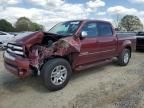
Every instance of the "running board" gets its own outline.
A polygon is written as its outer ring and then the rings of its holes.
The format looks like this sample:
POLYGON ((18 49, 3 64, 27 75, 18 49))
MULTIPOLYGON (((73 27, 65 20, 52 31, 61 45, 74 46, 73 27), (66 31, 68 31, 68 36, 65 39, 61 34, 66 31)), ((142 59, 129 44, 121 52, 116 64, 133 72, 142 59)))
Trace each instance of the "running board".
POLYGON ((102 61, 90 64, 85 65, 81 65, 76 68, 75 70, 78 71, 83 70, 97 66, 106 64, 112 62, 112 60, 111 59, 107 59, 107 60, 102 61))

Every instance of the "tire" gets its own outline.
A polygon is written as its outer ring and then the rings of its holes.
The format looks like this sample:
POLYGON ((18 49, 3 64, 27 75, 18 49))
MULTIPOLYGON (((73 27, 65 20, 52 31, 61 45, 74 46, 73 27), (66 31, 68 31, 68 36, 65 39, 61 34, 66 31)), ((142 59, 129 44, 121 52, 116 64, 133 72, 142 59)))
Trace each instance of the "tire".
POLYGON ((60 58, 54 58, 56 59, 51 59, 47 62, 46 62, 42 68, 41 72, 41 76, 44 82, 44 83, 48 90, 53 91, 59 90, 65 87, 69 81, 71 77, 72 72, 71 67, 68 61, 64 59, 60 58))
POLYGON ((118 64, 121 66, 126 66, 129 62, 131 55, 131 51, 128 49, 124 49, 120 55, 119 54, 118 60, 118 64))

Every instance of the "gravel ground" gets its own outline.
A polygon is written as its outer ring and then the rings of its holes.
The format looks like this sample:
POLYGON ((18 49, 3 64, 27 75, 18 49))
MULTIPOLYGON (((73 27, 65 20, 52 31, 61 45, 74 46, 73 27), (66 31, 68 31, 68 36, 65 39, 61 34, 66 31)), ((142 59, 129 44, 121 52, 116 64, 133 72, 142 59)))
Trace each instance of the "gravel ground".
POLYGON ((39 77, 34 78, 34 77, 27 78, 22 80, 14 76, 10 73, 5 70, 3 66, 2 52, 0 52, 1 57, 0 58, 0 64, 1 68, 0 75, 0 108, 144 108, 144 58, 144 52, 139 52, 133 53, 132 59, 131 60, 128 66, 124 67, 121 67, 116 65, 112 63, 106 64, 103 66, 97 67, 83 71, 80 72, 76 74, 74 74, 68 85, 63 89, 59 91, 53 92, 49 92, 43 85, 39 77))

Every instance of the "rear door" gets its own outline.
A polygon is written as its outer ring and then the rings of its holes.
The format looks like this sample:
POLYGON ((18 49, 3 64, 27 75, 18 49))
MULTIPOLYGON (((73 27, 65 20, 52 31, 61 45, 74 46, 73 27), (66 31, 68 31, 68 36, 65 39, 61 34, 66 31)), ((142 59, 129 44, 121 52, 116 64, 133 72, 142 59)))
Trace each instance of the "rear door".
POLYGON ((117 38, 114 32, 113 31, 112 25, 110 23, 104 22, 97 22, 97 28, 98 32, 97 41, 99 44, 99 57, 101 60, 104 59, 110 58, 116 55, 117 45, 117 38))

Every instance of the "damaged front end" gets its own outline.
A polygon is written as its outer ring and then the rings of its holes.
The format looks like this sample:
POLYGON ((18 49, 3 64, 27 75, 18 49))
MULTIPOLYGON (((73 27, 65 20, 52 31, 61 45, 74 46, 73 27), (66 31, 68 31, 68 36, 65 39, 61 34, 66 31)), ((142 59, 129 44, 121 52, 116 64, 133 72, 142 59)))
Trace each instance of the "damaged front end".
POLYGON ((11 45, 14 45, 10 47, 9 47, 5 53, 4 56, 5 65, 6 69, 7 69, 15 74, 20 77, 26 77, 32 75, 33 73, 36 74, 40 75, 40 72, 41 68, 46 61, 53 58, 58 57, 63 57, 67 56, 72 53, 79 53, 80 51, 81 44, 79 38, 75 38, 71 36, 69 37, 61 37, 53 36, 53 34, 46 34, 41 32, 37 32, 33 34, 32 34, 29 36, 15 42, 17 43, 11 45), (21 45, 23 49, 18 49, 17 52, 14 48, 14 46, 17 46, 17 44, 21 44, 21 45), (16 54, 14 53, 18 53, 18 52, 25 53, 22 55, 16 54), (11 49, 13 51, 14 49, 14 52, 10 52, 11 49))
POLYGON ((40 74, 40 70, 44 63, 48 60, 56 57, 60 57, 62 58, 69 55, 69 54, 74 53, 79 53, 80 51, 80 40, 78 39, 76 40, 72 37, 66 37, 68 38, 64 38, 60 39, 52 44, 50 47, 48 47, 41 45, 37 45, 33 46, 30 52, 29 53, 29 57, 31 66, 35 69, 38 74, 39 76, 40 74))

